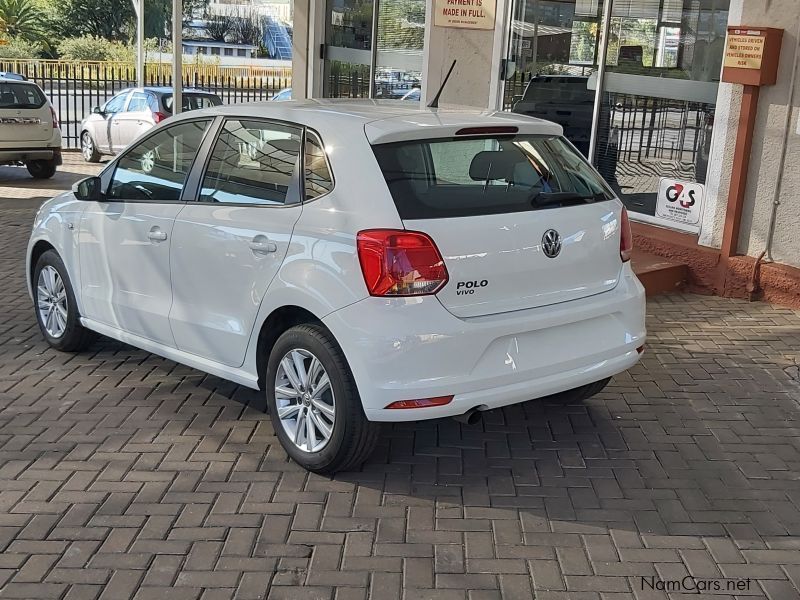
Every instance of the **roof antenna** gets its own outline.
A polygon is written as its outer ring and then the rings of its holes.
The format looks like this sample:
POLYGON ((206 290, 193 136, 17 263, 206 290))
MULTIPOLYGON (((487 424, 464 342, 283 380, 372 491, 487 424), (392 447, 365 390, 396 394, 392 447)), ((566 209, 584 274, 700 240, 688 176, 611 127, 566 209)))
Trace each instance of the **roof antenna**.
POLYGON ((454 59, 441 85, 432 101, 428 104, 428 108, 439 108, 439 99, 450 76, 456 64, 456 59, 454 59))

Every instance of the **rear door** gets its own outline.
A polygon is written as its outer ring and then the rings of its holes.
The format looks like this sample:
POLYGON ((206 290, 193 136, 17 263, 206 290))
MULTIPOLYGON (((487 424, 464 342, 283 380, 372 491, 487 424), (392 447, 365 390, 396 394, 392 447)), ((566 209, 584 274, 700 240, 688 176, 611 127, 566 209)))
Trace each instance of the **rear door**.
POLYGON ((138 137, 153 127, 153 123, 149 106, 147 93, 142 92, 133 92, 130 99, 126 110, 115 117, 119 124, 112 129, 112 135, 116 134, 118 138, 114 141, 115 149, 120 150, 128 146, 138 137))
POLYGON ((0 81, 0 142, 18 144, 23 147, 33 142, 49 141, 53 133, 53 117, 46 99, 42 91, 33 83, 10 81, 0 81))
POLYGON ((243 362, 260 303, 287 253, 294 226, 302 211, 299 181, 300 155, 302 132, 301 127, 250 119, 229 119, 224 124, 212 149, 196 195, 197 201, 187 204, 175 221, 171 260, 173 301, 170 322, 177 346, 181 350, 231 366, 240 366, 243 362))
POLYGON ((622 265, 620 257, 621 206, 598 176, 573 147, 557 136, 512 135, 504 136, 460 137, 395 143, 373 146, 405 228, 427 233, 439 247, 449 274, 449 282, 437 295, 445 307, 458 317, 471 317, 556 304, 609 291, 617 285, 622 265))

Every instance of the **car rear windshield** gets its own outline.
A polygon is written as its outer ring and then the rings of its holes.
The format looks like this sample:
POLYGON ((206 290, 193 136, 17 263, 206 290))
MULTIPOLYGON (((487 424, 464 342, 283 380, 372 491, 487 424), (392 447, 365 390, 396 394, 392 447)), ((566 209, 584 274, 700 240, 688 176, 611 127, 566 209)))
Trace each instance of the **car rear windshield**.
POLYGON ((436 139, 375 145, 373 149, 401 219, 447 218, 521 212, 612 199, 613 194, 603 180, 576 150, 562 138, 554 136, 513 135, 509 136, 436 139))
POLYGON ((42 107, 46 101, 44 94, 36 85, 25 83, 0 82, 0 109, 33 109, 42 107))
MULTIPOLYGON (((184 93, 182 96, 182 109, 184 112, 194 110, 213 107, 222 104, 221 99, 215 95, 207 94, 188 94, 184 93)), ((168 113, 172 113, 173 97, 171 94, 163 96, 163 104, 168 113)))

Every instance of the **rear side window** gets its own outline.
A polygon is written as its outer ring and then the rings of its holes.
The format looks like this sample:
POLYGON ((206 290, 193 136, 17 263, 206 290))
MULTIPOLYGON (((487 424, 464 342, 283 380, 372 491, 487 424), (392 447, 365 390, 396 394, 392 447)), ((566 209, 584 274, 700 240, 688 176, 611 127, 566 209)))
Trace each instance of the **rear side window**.
POLYGON ((45 104, 46 100, 44 95, 38 87, 31 84, 2 82, 0 85, 0 109, 8 109, 12 108, 21 109, 32 109, 39 108, 45 104))
MULTIPOLYGON (((530 211, 538 208, 545 197, 552 199, 559 194, 571 194, 592 201, 611 199, 613 195, 605 183, 576 150, 560 137, 518 135, 494 137, 439 139, 376 145, 373 149, 401 218, 408 219, 449 218, 530 211)), ((563 205, 548 201, 547 207, 563 205)))
POLYGON ((316 198, 330 192, 333 187, 333 179, 329 168, 327 159, 323 144, 317 135, 311 131, 307 131, 306 137, 304 163, 305 163, 305 194, 307 201, 316 198))
MULTIPOLYGON (((182 96, 182 107, 183 112, 217 106, 221 104, 221 99, 215 95, 205 94, 198 94, 184 93, 182 96)), ((168 94, 163 97, 162 101, 165 108, 168 113, 172 114, 173 98, 172 94, 168 94)))
MULTIPOLYGON (((301 132, 299 128, 264 122, 231 120, 226 123, 215 144, 202 184, 201 201, 239 204, 280 205, 286 203, 292 189, 293 177, 298 162, 301 144, 301 132)), ((298 196, 300 190, 295 188, 293 195, 298 196)))
POLYGON ((143 93, 136 92, 132 96, 127 109, 128 112, 139 112, 143 111, 148 110, 148 101, 147 96, 143 93))

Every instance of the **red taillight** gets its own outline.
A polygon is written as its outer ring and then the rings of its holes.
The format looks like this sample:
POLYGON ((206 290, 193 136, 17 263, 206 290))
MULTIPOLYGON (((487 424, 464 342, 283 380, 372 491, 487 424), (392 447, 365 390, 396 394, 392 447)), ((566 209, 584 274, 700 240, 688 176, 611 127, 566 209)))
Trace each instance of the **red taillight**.
POLYGON ((621 216, 621 227, 620 250, 621 261, 626 262, 630 260, 633 247, 633 241, 632 232, 627 210, 623 206, 621 216))
POLYGON ((462 128, 456 131, 456 135, 509 135, 518 133, 519 129, 515 126, 486 126, 484 127, 472 127, 462 128))
POLYGON ((58 117, 56 112, 52 106, 50 106, 51 113, 52 117, 52 125, 53 129, 58 129, 59 127, 59 122, 58 117))
POLYGON ((447 283, 448 274, 442 258, 432 239, 424 233, 401 230, 374 229, 362 231, 357 234, 357 246, 359 259, 366 285, 371 296, 408 296, 432 294, 437 292, 447 283))
POLYGON ((421 408, 445 405, 451 402, 454 396, 448 396, 410 400, 395 401, 384 407, 387 409, 402 409, 421 408))
POLYGON ((153 114, 153 118, 156 124, 157 124, 168 118, 169 115, 159 112, 154 112, 153 114))

